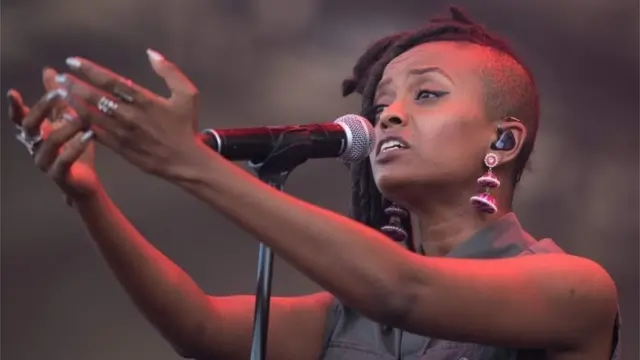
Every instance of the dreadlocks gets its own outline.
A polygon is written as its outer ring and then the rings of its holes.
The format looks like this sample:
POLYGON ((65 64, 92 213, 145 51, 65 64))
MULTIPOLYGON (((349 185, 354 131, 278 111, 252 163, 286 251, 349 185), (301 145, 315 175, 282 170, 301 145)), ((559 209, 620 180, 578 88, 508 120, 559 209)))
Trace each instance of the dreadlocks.
MULTIPOLYGON (((515 170, 512 181, 514 185, 518 182, 533 149, 539 114, 537 92, 532 76, 517 59, 506 42, 491 34, 483 27, 473 22, 458 7, 450 7, 451 18, 438 17, 431 20, 423 28, 409 32, 403 32, 380 39, 367 49, 357 62, 353 70, 353 76, 345 80, 342 85, 343 96, 347 96, 355 92, 362 95, 362 103, 361 114, 373 123, 374 119, 374 100, 376 88, 382 77, 385 68, 394 58, 420 44, 437 41, 453 41, 470 43, 482 46, 492 53, 491 59, 481 72, 485 90, 485 101, 488 114, 495 118, 511 116, 519 118, 527 125, 528 135, 515 162, 515 170)), ((390 203, 383 198, 374 181, 370 164, 365 160, 351 166, 352 189, 351 208, 351 217, 374 228, 380 228, 386 221, 383 209, 390 203)), ((408 221, 404 225, 406 230, 411 230, 408 221)))

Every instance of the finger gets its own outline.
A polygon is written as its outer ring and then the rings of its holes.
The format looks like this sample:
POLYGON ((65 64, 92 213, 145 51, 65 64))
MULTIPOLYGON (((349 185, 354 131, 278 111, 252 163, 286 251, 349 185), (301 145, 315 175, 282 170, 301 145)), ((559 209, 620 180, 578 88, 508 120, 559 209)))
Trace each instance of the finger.
MULTIPOLYGON (((42 71, 42 79, 44 87, 48 91, 52 91, 62 87, 54 80, 59 73, 53 69, 49 67, 44 67, 42 71)), ((71 111, 69 106, 65 101, 60 101, 55 104, 53 108, 49 117, 53 122, 61 117, 60 116, 66 112, 71 111)))
POLYGON ((88 131, 83 133, 76 133, 72 140, 68 141, 64 148, 51 166, 48 172, 49 176, 59 183, 63 182, 68 175, 71 166, 82 154, 87 148, 92 134, 88 131))
POLYGON ((57 89, 49 92, 40 99, 28 112, 22 121, 21 125, 28 136, 35 136, 39 134, 40 125, 43 121, 51 112, 56 103, 67 96, 67 91, 64 89, 57 89))
POLYGON ((197 101, 198 92, 196 87, 176 65, 165 59, 163 55, 152 49, 147 49, 147 55, 154 71, 164 79, 172 93, 171 100, 181 102, 193 102, 197 101))
POLYGON ((24 104, 21 94, 17 91, 13 89, 10 89, 7 94, 7 96, 9 103, 9 117, 15 125, 21 126, 24 118, 29 110, 24 104))
POLYGON ((43 138, 46 138, 54 129, 54 124, 49 121, 45 119, 41 124, 40 127, 40 131, 43 138))
POLYGON ((84 126, 78 118, 66 113, 63 117, 64 121, 53 124, 52 128, 46 136, 44 141, 40 144, 35 154, 35 162, 37 167, 46 172, 52 165, 58 156, 60 148, 84 128, 84 126))
POLYGON ((142 106, 154 100, 158 96, 149 90, 134 83, 130 80, 122 76, 117 74, 106 68, 90 61, 79 57, 70 57, 65 60, 70 69, 79 74, 90 84, 104 91, 116 96, 126 103, 135 103, 142 106))
POLYGON ((118 127, 129 126, 132 122, 131 120, 134 116, 135 109, 129 104, 116 102, 112 97, 105 92, 89 84, 70 74, 59 74, 56 78, 56 82, 66 88, 69 93, 68 100, 72 107, 76 110, 83 121, 88 121, 93 124, 97 124, 107 129, 114 129, 118 127), (112 101, 113 108, 100 110, 100 106, 102 101, 112 101))
POLYGON ((74 105, 79 117, 83 119, 83 123, 88 122, 94 139, 100 143, 117 152, 121 147, 124 140, 128 138, 127 131, 110 119, 100 112, 93 106, 85 102, 81 99, 78 99, 74 105))
POLYGON ((47 67, 44 67, 42 73, 42 79, 44 86, 47 91, 52 91, 60 87, 58 83, 55 80, 55 78, 58 74, 58 72, 51 68, 47 67))
POLYGON ((119 141, 117 137, 113 134, 107 131, 103 128, 97 125, 92 125, 91 130, 93 133, 93 138, 99 143, 116 152, 121 148, 121 141, 119 141))

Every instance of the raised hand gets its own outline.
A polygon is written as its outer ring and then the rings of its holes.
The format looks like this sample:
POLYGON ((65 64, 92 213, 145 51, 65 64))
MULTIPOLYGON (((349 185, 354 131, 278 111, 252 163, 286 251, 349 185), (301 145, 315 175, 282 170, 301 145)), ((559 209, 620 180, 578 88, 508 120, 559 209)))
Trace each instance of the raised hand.
POLYGON ((98 141, 113 150, 134 165, 146 172, 165 177, 174 176, 182 165, 189 161, 195 152, 202 151, 203 147, 196 135, 197 89, 175 65, 153 50, 147 50, 148 56, 154 72, 163 77, 171 91, 171 96, 166 98, 156 94, 111 71, 88 60, 76 57, 66 59, 67 63, 76 76, 69 74, 59 75, 56 79, 59 85, 68 91, 67 99, 82 119, 90 123, 98 141))
POLYGON ((9 116, 21 131, 17 138, 26 145, 36 164, 41 170, 49 175, 64 192, 69 201, 94 194, 100 187, 93 165, 93 146, 90 140, 92 135, 73 110, 62 100, 66 95, 66 90, 59 87, 55 81, 57 74, 54 70, 46 68, 43 72, 43 79, 44 87, 48 92, 30 109, 25 105, 19 92, 12 89, 7 94, 10 103, 9 116))

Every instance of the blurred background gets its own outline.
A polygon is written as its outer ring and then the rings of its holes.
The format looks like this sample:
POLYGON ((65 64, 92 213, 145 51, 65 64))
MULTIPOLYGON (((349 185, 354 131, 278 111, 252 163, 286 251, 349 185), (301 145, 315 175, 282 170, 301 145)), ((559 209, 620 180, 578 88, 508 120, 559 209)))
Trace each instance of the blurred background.
MULTIPOLYGON (((369 43, 386 34, 419 26, 437 13, 446 13, 447 1, 230 0, 200 1, 159 0, 61 1, 3 0, 1 16, 1 72, 3 93, 12 87, 22 91, 30 104, 43 94, 39 69, 47 65, 63 70, 66 56, 83 56, 103 64, 165 95, 166 90, 147 64, 145 48, 155 48, 178 64, 200 88, 202 103, 201 127, 230 127, 325 122, 359 109, 359 98, 341 99, 340 84, 369 43)), ((623 359, 638 359, 638 305, 639 95, 638 2, 633 0, 460 1, 456 3, 466 9, 473 19, 508 37, 538 79, 542 100, 542 121, 531 172, 526 173, 515 206, 522 222, 537 237, 553 237, 566 251, 593 259, 604 265, 617 281, 623 317, 623 359)), ((179 358, 134 308, 107 269, 73 211, 65 206, 59 191, 32 164, 27 152, 13 139, 14 129, 4 114, 8 105, 2 98, 2 250, 1 254, 2 358, 7 360, 38 359, 175 359, 179 358)), ((117 204, 149 240, 186 270, 210 294, 254 293, 257 244, 251 237, 175 187, 141 173, 103 149, 98 149, 97 164, 100 176, 117 204)), ((346 214, 349 188, 346 169, 334 160, 317 160, 300 167, 288 181, 287 191, 315 204, 346 214)), ((276 260, 273 294, 290 295, 313 292, 318 288, 282 261, 276 260)))

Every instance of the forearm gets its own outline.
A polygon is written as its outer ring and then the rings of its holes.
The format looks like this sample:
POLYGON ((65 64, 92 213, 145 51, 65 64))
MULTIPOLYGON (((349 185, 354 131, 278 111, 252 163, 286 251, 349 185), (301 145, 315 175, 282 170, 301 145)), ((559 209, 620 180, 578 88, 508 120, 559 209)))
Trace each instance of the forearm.
POLYGON ((336 213, 314 206, 271 188, 235 165, 222 159, 219 155, 207 150, 197 155, 201 159, 181 173, 188 175, 172 181, 213 207, 271 247, 283 258, 347 304, 355 305, 361 311, 369 312, 370 317, 388 317, 390 306, 397 299, 398 277, 402 273, 403 259, 409 255, 404 249, 378 232, 336 213))
POLYGON ((210 320, 214 314, 206 296, 187 274, 146 240, 124 216, 103 190, 91 198, 76 202, 76 207, 89 232, 107 263, 121 284, 137 306, 162 334, 168 340, 181 352, 187 352, 198 345, 193 342, 198 340, 202 322, 210 320))
MULTIPOLYGON (((544 347, 577 343, 576 334, 581 334, 593 324, 593 319, 583 315, 609 307, 615 311, 615 302, 607 295, 596 294, 601 285, 585 286, 589 278, 609 287, 606 273, 580 260, 561 255, 547 255, 543 258, 530 257, 495 260, 479 260, 426 258, 410 253, 380 233, 345 217, 309 204, 273 189, 234 165, 213 154, 201 155, 200 166, 186 172, 187 176, 174 182, 209 204, 275 250, 279 255, 343 302, 372 320, 397 326, 418 334, 490 344, 544 347), (556 274, 574 274, 568 279, 562 279, 556 274), (576 305, 577 294, 582 292, 580 306, 576 305), (487 318, 492 319, 491 331, 487 330, 487 318)), ((614 316, 605 311, 604 320, 612 320, 614 316)))

